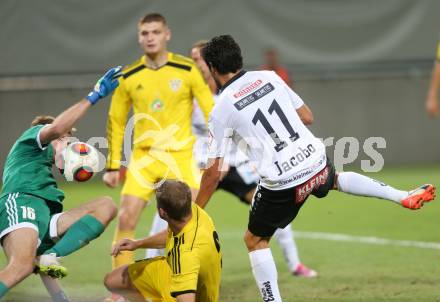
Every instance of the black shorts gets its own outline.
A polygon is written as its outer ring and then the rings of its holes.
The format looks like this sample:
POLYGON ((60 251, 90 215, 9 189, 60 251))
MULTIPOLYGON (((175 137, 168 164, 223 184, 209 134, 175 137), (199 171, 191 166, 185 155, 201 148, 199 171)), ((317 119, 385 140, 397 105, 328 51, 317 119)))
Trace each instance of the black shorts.
POLYGON ((334 186, 335 178, 335 169, 331 161, 327 159, 327 163, 326 167, 305 182, 292 188, 281 190, 271 190, 258 186, 250 211, 248 228, 251 233, 257 236, 264 237, 271 237, 277 229, 286 227, 297 215, 300 209, 307 199, 309 195, 313 195, 319 198, 325 197, 334 186))
POLYGON ((253 190, 257 187, 257 183, 246 184, 238 173, 235 167, 230 167, 229 171, 223 179, 219 183, 217 189, 222 189, 233 194, 234 195, 240 198, 241 201, 248 204, 245 198, 248 193, 253 190))

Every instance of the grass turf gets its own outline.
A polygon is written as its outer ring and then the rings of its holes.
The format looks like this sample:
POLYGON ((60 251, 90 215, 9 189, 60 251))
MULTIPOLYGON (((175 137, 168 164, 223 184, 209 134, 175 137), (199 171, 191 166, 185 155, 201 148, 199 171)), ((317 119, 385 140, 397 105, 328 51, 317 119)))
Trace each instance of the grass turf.
MULTIPOLYGON (((284 301, 339 301, 405 301, 440 301, 440 268, 439 264, 440 250, 389 246, 299 238, 297 243, 302 261, 319 272, 319 278, 307 280, 292 277, 284 264, 281 253, 274 241, 272 246, 279 273, 279 284, 284 301)), ((383 200, 363 198, 332 192, 324 199, 310 198, 295 221, 294 230, 348 234, 359 236, 373 236, 391 239, 440 242, 439 222, 440 206, 436 201, 420 211, 410 211, 383 200)), ((241 238, 247 224, 247 208, 231 195, 221 191, 216 193, 207 208, 214 221, 219 232, 223 254, 223 271, 220 301, 260 301, 259 295, 251 273, 247 253, 241 238)), ((111 269, 109 251, 115 223, 114 221, 101 237, 73 255, 65 258, 63 262, 69 270, 69 276, 61 281, 69 297, 74 301, 98 301, 107 294, 102 284, 103 275, 111 269)), ((389 168, 382 172, 368 175, 397 187, 409 189, 426 182, 440 183, 440 166, 389 168)), ((68 209, 99 195, 110 195, 118 202, 120 192, 105 188, 99 181, 83 184, 61 184, 66 193, 65 208, 68 209)), ((4 297, 2 301, 51 301, 37 276, 31 276, 13 289, 4 297)), ((136 235, 142 236, 147 234, 154 209, 154 205, 145 209, 136 235)), ((2 254, 0 262, 3 267, 6 261, 2 254)), ((141 258, 144 252, 139 252, 136 258, 141 258)))

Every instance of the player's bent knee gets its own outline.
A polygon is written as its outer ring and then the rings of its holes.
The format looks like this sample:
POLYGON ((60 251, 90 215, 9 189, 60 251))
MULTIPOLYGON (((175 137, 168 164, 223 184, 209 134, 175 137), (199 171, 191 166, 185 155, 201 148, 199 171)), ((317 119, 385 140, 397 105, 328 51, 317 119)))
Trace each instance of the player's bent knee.
POLYGON ((256 236, 253 234, 248 230, 247 230, 244 235, 243 239, 249 251, 254 250, 256 247, 260 237, 256 236))
POLYGON ((101 215, 104 214, 106 219, 104 219, 109 221, 116 217, 117 213, 117 207, 115 203, 112 198, 107 196, 104 196, 99 198, 95 208, 94 212, 99 212, 101 215))
POLYGON ((130 289, 130 282, 128 272, 128 267, 123 267, 125 268, 119 268, 111 272, 106 274, 104 278, 104 285, 110 292, 117 293, 122 293, 130 289))
POLYGON ((114 274, 114 272, 111 272, 106 274, 103 281, 104 281, 104 285, 107 289, 107 290, 112 292, 114 289, 113 278, 112 274, 114 274))
POLYGON ((263 237, 255 235, 248 230, 247 230, 243 238, 247 248, 249 252, 260 249, 264 249, 269 247, 269 245, 270 237, 263 237))
POLYGON ((110 218, 111 219, 115 218, 117 214, 118 210, 117 206, 113 200, 109 197, 106 197, 104 200, 105 207, 107 210, 109 214, 110 218))
POLYGON ((117 271, 113 271, 105 275, 104 282, 104 284, 108 291, 112 292, 117 293, 124 289, 124 284, 120 282, 120 278, 118 278, 117 273, 117 271))
POLYGON ((110 207, 116 207, 116 206, 112 198, 108 196, 102 196, 100 197, 99 198, 99 202, 101 206, 110 207))
POLYGON ((13 271, 12 275, 15 277, 17 282, 22 280, 24 279, 33 273, 34 267, 34 263, 32 262, 27 263, 19 262, 18 261, 16 262, 11 264, 12 271, 13 271))

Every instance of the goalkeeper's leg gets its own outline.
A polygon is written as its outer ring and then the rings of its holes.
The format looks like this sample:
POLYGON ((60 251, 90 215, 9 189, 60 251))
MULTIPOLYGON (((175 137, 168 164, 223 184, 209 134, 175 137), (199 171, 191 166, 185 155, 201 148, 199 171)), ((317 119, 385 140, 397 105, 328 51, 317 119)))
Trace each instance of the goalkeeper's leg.
POLYGON ((27 227, 23 227, 12 231, 2 238, 2 247, 8 259, 8 262, 5 268, 0 271, 0 298, 6 294, 8 290, 26 278, 33 272, 34 266, 34 262, 38 241, 38 232, 34 229, 27 227))
POLYGON ((100 236, 111 220, 116 216, 117 210, 116 206, 110 197, 100 197, 90 202, 61 214, 56 221, 51 221, 51 237, 60 237, 59 241, 51 248, 45 251, 43 254, 54 254, 58 257, 63 257, 68 255, 83 247, 92 240, 100 236))

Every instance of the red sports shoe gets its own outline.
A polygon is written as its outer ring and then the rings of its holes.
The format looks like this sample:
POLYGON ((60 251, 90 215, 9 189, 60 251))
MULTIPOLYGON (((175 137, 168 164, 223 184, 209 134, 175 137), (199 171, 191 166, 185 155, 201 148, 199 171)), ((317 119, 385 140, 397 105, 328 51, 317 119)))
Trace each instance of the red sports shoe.
POLYGON ((429 202, 433 200, 435 197, 435 188, 433 185, 429 184, 425 184, 409 192, 409 194, 405 199, 401 200, 401 203, 403 207, 414 210, 419 209, 422 207, 425 202, 429 202))
POLYGON ((308 278, 313 278, 318 276, 318 273, 312 269, 309 268, 304 265, 305 264, 299 263, 301 264, 298 264, 294 272, 293 273, 294 276, 308 278))

